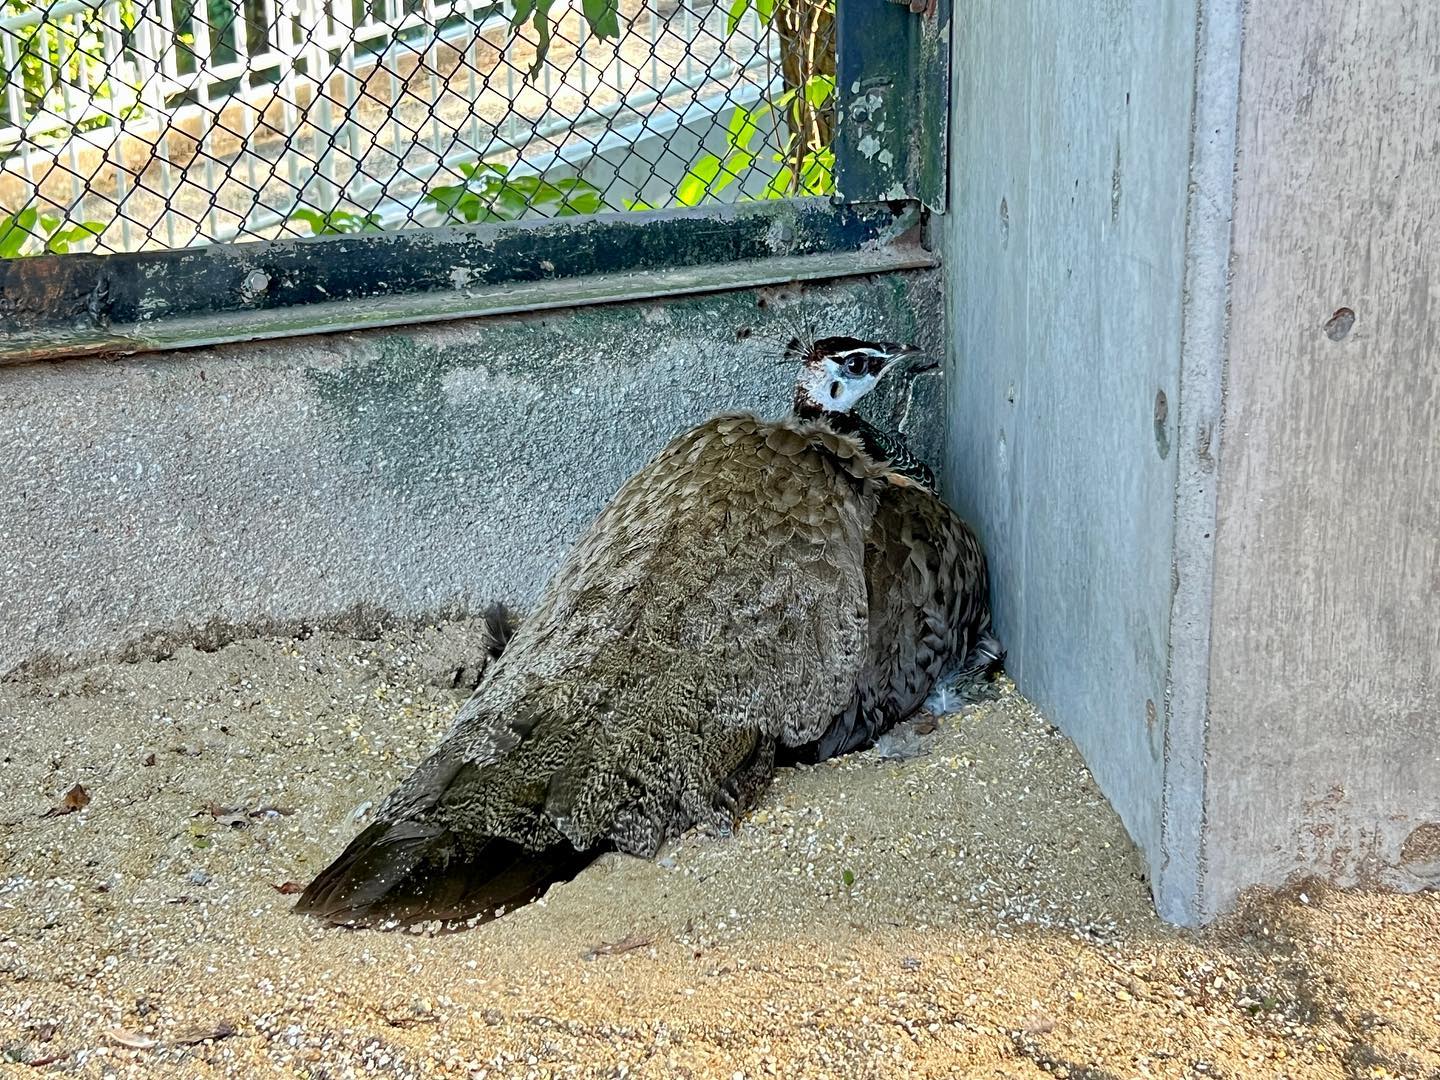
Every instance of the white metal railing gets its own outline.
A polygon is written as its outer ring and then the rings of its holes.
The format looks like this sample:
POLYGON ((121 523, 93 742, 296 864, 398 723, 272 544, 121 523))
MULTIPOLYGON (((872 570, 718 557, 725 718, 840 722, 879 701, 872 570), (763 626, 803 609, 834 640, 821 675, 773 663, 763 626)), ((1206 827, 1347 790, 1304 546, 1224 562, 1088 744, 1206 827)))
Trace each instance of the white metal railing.
MULTIPOLYGON (((776 44, 751 11, 736 34, 726 33, 728 3, 694 0, 622 0, 620 40, 602 42, 591 36, 577 8, 562 0, 551 7, 555 38, 533 82, 524 73, 537 60, 534 34, 510 31, 508 0, 66 0, 42 8, 24 0, 0 0, 0 234, 6 217, 36 206, 61 224, 95 223, 97 251, 128 251, 283 235, 294 210, 378 212, 388 225, 426 224, 420 196, 432 181, 457 182, 457 166, 477 161, 564 161, 571 175, 584 175, 587 156, 669 129, 702 106, 713 116, 765 93, 775 77, 776 44)), ((680 178, 686 162, 668 159, 654 164, 680 178)), ((635 194, 608 191, 611 206, 635 194)))

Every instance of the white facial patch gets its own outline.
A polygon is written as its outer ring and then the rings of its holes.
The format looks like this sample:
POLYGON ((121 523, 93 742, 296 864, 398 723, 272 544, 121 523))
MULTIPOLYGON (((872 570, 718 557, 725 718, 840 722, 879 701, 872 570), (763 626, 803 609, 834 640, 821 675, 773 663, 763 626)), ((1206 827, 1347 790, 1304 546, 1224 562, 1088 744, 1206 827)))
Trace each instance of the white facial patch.
POLYGON ((812 401, 822 410, 843 413, 849 412, 878 383, 878 378, 873 374, 854 375, 847 373, 841 363, 826 356, 818 364, 808 365, 802 372, 800 381, 812 401))

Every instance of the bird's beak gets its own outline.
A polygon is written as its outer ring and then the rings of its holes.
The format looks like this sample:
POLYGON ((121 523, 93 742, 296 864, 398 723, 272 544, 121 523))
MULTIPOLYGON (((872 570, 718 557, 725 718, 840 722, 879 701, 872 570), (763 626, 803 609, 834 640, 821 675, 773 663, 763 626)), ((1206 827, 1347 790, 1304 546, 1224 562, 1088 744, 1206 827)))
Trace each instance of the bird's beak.
MULTIPOLYGON (((917 370, 914 363, 906 363, 924 355, 922 349, 918 346, 909 344, 887 343, 883 347, 886 356, 885 365, 881 372, 881 377, 898 365, 903 363, 910 370, 917 370)), ((917 369, 924 370, 931 365, 927 364, 917 369)))

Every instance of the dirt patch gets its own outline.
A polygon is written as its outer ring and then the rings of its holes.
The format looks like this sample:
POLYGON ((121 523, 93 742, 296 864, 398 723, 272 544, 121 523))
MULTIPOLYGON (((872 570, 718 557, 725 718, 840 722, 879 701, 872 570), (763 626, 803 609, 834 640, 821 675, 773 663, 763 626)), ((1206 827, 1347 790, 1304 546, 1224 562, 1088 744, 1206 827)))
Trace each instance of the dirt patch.
POLYGON ((483 645, 479 623, 389 632, 370 642, 319 632, 303 640, 272 638, 0 684, 0 1070, 22 1075, 377 1076, 1145 1076, 1440 1077, 1440 895, 1334 894, 1312 885, 1254 899, 1227 924, 1198 936, 1164 927, 1153 914, 1138 857, 1070 744, 1013 691, 901 741, 903 761, 870 752, 814 769, 786 770, 735 838, 686 835, 652 864, 611 855, 539 903, 476 930, 440 935, 339 932, 290 914, 294 890, 342 847, 392 785, 444 731, 462 694, 448 687, 483 645), (78 783, 90 802, 53 814, 78 783))

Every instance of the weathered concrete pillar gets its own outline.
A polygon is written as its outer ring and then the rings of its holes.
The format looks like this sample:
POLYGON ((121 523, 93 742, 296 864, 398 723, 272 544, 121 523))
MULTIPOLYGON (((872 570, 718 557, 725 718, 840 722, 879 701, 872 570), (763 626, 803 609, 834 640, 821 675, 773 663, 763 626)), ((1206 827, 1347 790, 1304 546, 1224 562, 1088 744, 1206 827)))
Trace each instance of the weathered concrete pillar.
POLYGON ((1173 920, 1197 923, 1225 909, 1243 888, 1305 873, 1412 888, 1440 884, 1440 366, 1433 312, 1440 312, 1440 7, 1371 0, 1088 2, 1041 1, 962 6, 954 30, 952 210, 943 223, 952 327, 950 493, 982 530, 994 561, 999 623, 1018 682, 1074 737, 1150 863, 1159 908, 1173 920))

